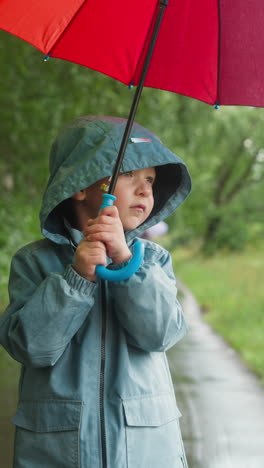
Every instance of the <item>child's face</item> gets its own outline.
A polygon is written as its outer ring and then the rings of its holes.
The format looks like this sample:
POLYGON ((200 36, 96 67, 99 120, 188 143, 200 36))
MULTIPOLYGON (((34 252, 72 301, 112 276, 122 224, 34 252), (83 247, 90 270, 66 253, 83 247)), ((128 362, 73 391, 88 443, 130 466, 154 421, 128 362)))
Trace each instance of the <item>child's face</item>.
POLYGON ((156 174, 155 168, 151 167, 152 168, 141 169, 120 174, 115 189, 114 194, 117 198, 115 205, 117 206, 122 223, 125 231, 131 230, 136 228, 146 220, 150 214, 154 206, 153 189, 153 185, 155 180, 156 174))
MULTIPOLYGON (((153 189, 153 185, 155 180, 156 174, 155 168, 154 167, 132 171, 120 174, 115 189, 114 194, 117 198, 115 205, 117 206, 122 224, 125 231, 132 230, 136 228, 146 220, 150 214, 154 206, 153 189)), ((76 200, 82 201, 82 211, 78 226, 82 231, 88 218, 97 218, 102 199, 102 183, 108 183, 109 177, 99 181, 82 191, 73 196, 76 200)))

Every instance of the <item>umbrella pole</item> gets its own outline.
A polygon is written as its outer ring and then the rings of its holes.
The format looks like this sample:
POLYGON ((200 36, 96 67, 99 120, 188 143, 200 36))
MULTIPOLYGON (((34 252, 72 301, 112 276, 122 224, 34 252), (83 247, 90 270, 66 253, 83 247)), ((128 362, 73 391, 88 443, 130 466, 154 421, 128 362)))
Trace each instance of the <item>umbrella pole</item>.
POLYGON ((150 41, 147 52, 139 82, 131 107, 127 122, 117 158, 114 168, 108 192, 108 193, 113 195, 116 184, 120 170, 124 155, 128 142, 128 140, 134 120, 136 112, 142 91, 148 70, 158 34, 164 13, 165 9, 168 5, 169 0, 159 0, 158 8, 158 12, 152 35, 150 41))
MULTIPOLYGON (((113 195, 123 159, 134 120, 137 108, 148 70, 158 34, 164 12, 169 0, 159 0, 157 16, 144 62, 139 82, 131 107, 124 133, 110 183, 108 193, 103 195, 103 199, 100 211, 107 206, 112 206, 116 197, 113 195)), ((124 267, 117 271, 109 270, 105 267, 101 265, 97 265, 96 270, 96 275, 100 277, 104 280, 115 281, 119 281, 127 279, 135 273, 141 265, 144 255, 144 244, 138 240, 134 246, 133 255, 128 264, 124 267)), ((103 304, 103 310, 105 305, 103 304)))

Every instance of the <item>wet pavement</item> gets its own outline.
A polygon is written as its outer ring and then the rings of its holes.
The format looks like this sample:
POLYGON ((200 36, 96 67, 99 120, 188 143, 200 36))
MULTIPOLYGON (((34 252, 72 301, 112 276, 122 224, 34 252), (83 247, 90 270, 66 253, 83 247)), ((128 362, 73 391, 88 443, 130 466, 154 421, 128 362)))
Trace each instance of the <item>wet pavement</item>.
POLYGON ((248 369, 243 363, 236 352, 232 349, 202 321, 199 308, 194 298, 188 290, 182 286, 184 294, 183 306, 190 326, 190 330, 188 336, 174 347, 168 354, 170 366, 173 377, 178 405, 182 413, 181 424, 185 447, 190 468, 264 468, 264 388, 256 377, 248 369))

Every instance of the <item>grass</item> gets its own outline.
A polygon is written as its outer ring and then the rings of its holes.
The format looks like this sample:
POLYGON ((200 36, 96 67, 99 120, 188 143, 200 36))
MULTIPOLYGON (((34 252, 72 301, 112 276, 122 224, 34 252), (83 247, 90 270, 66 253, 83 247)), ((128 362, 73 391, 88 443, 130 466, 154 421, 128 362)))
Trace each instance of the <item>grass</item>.
POLYGON ((199 303, 204 314, 204 319, 235 349, 239 352, 243 359, 249 366, 261 379, 264 384, 264 354, 263 350, 264 332, 264 299, 263 276, 263 265, 264 243, 256 247, 252 247, 241 253, 230 253, 224 252, 217 254, 213 257, 205 258, 195 250, 185 249, 177 249, 172 252, 174 267, 176 274, 194 294, 199 303))

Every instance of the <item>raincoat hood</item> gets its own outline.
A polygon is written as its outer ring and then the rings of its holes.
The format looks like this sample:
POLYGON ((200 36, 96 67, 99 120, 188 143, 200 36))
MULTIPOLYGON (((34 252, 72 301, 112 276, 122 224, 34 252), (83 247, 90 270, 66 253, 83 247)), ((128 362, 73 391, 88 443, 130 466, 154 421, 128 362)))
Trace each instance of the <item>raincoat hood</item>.
MULTIPOLYGON (((61 203, 79 191, 112 174, 113 169, 124 132, 127 120, 113 117, 84 116, 69 122, 62 130, 52 145, 50 156, 50 177, 44 195, 40 215, 41 230, 43 235, 54 242, 61 244, 68 242, 66 233, 67 229, 64 218, 59 209, 61 203)), ((151 167, 156 167, 156 180, 154 186, 154 207, 148 219, 135 230, 126 234, 128 240, 140 234, 153 225, 172 214, 179 205, 185 200, 191 189, 191 180, 186 166, 182 160, 163 145, 159 138, 141 125, 134 122, 121 169, 122 172, 151 167)))

